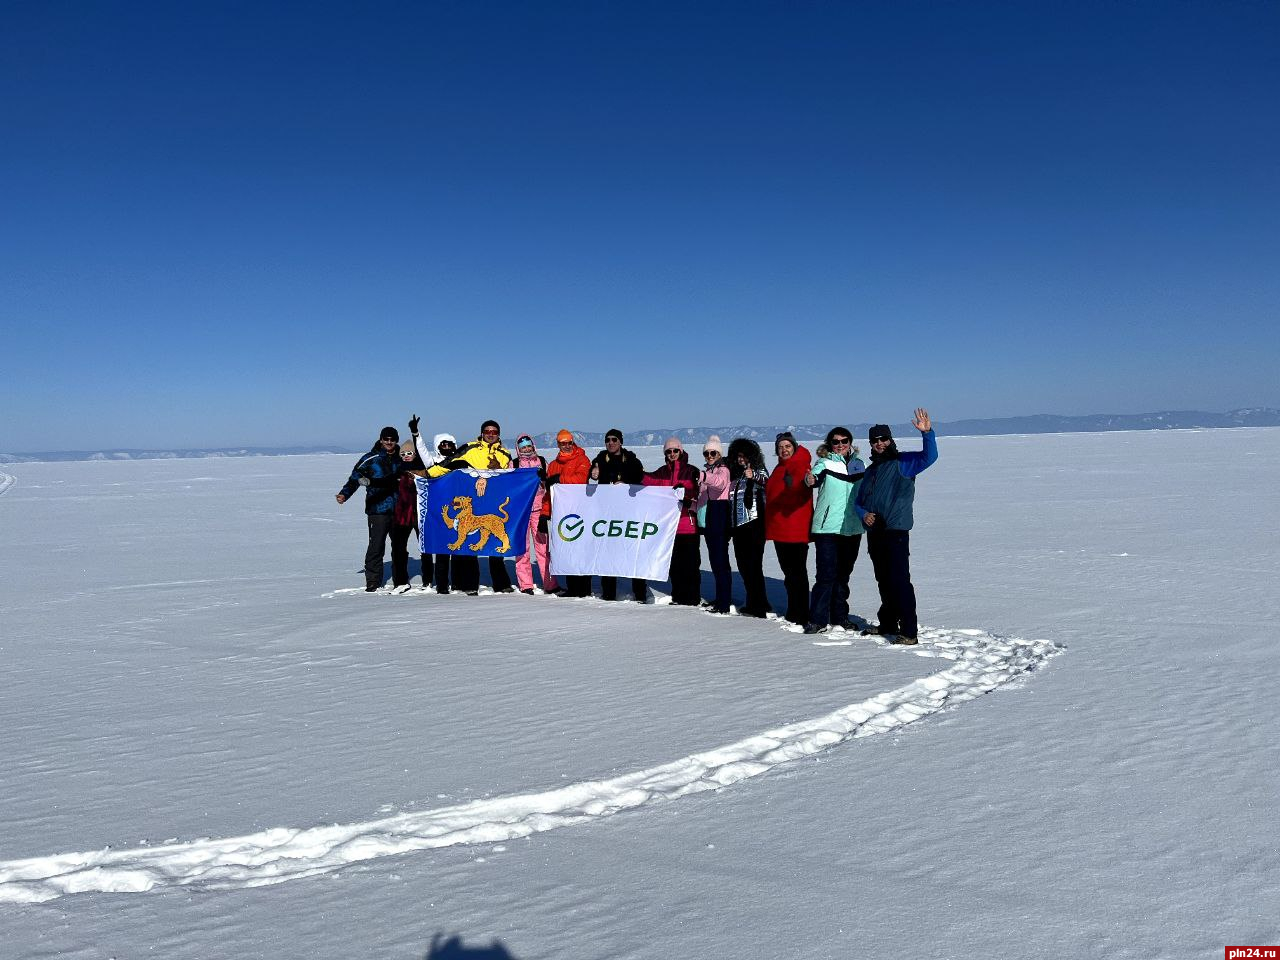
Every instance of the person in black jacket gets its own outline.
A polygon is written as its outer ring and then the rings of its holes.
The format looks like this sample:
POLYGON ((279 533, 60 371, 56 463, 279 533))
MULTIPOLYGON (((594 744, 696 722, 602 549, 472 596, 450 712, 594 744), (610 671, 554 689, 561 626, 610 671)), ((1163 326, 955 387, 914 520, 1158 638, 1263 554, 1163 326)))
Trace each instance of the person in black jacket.
POLYGON ((399 434, 395 427, 387 426, 382 429, 379 439, 368 452, 357 461, 347 482, 336 495, 336 503, 343 504, 363 485, 366 489, 365 511, 367 517, 369 540, 364 563, 364 570, 367 592, 374 592, 383 585, 385 545, 393 527, 400 475, 405 468, 398 455, 399 434))
POLYGON ((755 441, 748 438, 737 438, 730 443, 727 458, 731 478, 730 495, 731 536, 736 562, 746 593, 745 602, 739 612, 743 615, 764 618, 772 610, 767 598, 763 566, 765 543, 765 492, 768 475, 761 449, 755 441))
MULTIPOLYGON (((636 455, 623 447, 623 435, 620 430, 611 429, 605 435, 605 448, 592 461, 591 480, 601 484, 642 484, 644 476, 643 465, 636 455)), ((617 599, 617 578, 601 576, 601 599, 612 601, 617 599)), ((647 582, 642 579, 631 579, 632 594, 637 602, 644 603, 647 599, 647 582)))

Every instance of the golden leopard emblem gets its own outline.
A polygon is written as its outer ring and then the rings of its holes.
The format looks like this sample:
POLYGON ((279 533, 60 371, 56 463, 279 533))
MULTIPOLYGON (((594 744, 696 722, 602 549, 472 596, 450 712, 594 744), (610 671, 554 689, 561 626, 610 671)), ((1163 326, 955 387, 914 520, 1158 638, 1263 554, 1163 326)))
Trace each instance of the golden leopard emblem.
POLYGON ((446 525, 457 531, 457 539, 447 547, 449 551, 457 551, 473 533, 479 532, 481 538, 468 549, 474 552, 481 551, 491 535, 501 541, 496 553, 504 554, 510 550, 510 541, 505 529, 505 524, 510 518, 505 509, 510 501, 510 497, 505 498, 495 514, 476 515, 473 511, 473 498, 468 496, 455 496, 450 506, 442 507, 442 515, 446 525), (451 507, 456 512, 450 517, 451 507))

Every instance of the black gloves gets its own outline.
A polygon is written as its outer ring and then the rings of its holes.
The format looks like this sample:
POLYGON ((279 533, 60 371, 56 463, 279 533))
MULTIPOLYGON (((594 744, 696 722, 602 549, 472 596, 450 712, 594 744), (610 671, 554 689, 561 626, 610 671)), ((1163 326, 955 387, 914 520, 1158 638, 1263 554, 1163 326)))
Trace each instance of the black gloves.
POLYGON ((417 436, 420 420, 418 416, 415 413, 409 421, 409 427, 412 434, 417 436))

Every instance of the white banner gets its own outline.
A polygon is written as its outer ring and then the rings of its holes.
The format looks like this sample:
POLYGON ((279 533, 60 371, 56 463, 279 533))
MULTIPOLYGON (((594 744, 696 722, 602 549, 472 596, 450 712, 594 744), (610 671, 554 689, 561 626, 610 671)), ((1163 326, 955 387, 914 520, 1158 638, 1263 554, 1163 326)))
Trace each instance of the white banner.
POLYGON ((548 534, 551 572, 557 575, 599 575, 664 581, 668 576, 673 545, 679 521, 681 502, 674 487, 613 484, 556 484, 551 487, 552 513, 548 534))

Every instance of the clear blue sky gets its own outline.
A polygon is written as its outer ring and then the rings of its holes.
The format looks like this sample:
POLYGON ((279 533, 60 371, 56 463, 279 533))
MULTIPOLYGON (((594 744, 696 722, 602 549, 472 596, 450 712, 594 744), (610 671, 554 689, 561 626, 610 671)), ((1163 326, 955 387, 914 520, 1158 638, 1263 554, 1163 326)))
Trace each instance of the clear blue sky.
POLYGON ((0 22, 0 450, 371 442, 379 426, 420 412, 426 429, 470 435, 490 415, 505 432, 732 423, 903 420, 921 403, 940 418, 1279 405, 1280 317, 1280 3, 608 3, 9 3, 0 22))

